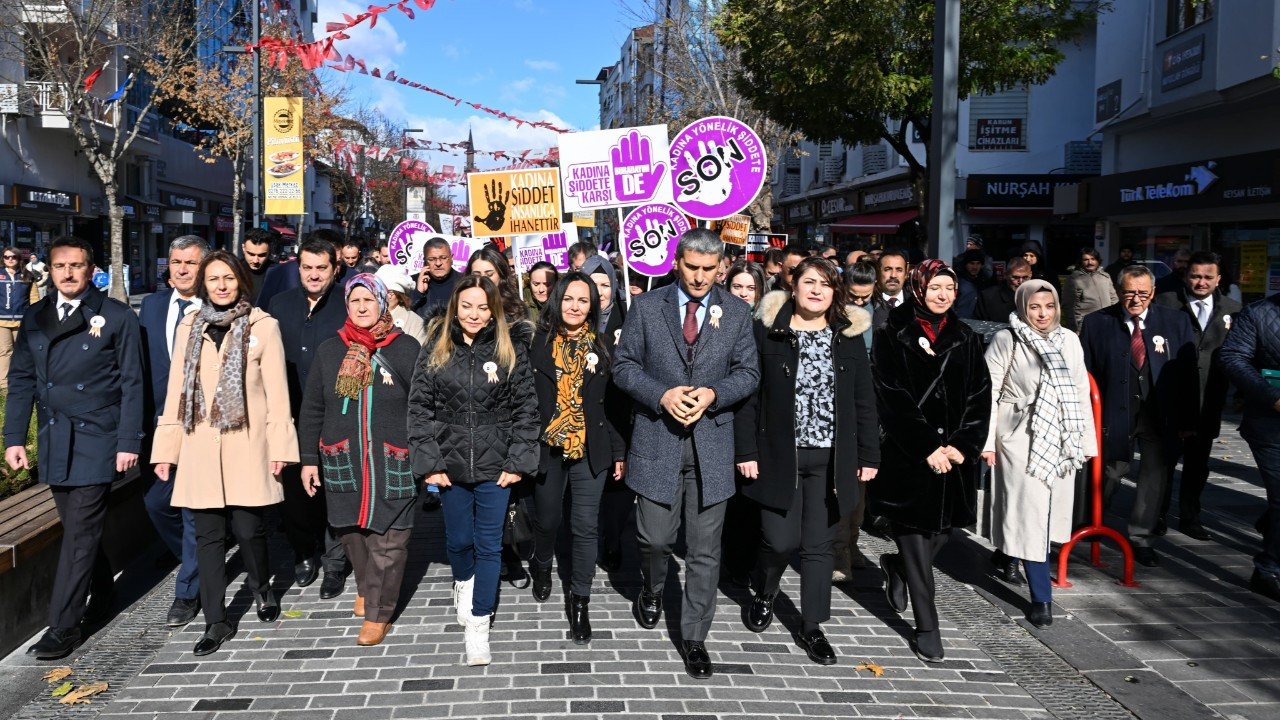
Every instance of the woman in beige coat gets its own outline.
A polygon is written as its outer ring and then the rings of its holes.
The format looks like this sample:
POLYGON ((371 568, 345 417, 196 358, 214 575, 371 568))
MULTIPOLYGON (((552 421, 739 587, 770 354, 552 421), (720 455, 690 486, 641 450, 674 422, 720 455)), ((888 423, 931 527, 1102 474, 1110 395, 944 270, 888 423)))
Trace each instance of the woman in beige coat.
POLYGON ((241 259, 219 250, 206 257, 198 271, 196 291, 203 302, 200 311, 188 314, 177 331, 164 412, 158 421, 151 458, 159 480, 175 482, 172 505, 194 511, 200 592, 207 629, 193 650, 196 655, 210 655, 236 632, 226 615, 225 547, 228 520, 241 552, 260 621, 273 623, 279 614, 279 603, 271 593, 263 512, 266 507, 284 500, 279 474, 286 464, 299 462, 299 449, 289 405, 283 345, 276 320, 248 303, 249 273, 241 259))
POLYGON ((1022 559, 1030 586, 1031 606, 1026 618, 1039 628, 1052 624, 1052 600, 1048 559, 1051 542, 1065 542, 1070 538, 1076 471, 1098 452, 1090 399, 1088 377, 1078 336, 1062 327, 1058 294, 1048 282, 1028 279, 1015 292, 1015 313, 1010 316, 1011 329, 995 334, 985 355, 991 378, 992 404, 990 429, 982 457, 993 467, 992 542, 1013 563, 1022 559))

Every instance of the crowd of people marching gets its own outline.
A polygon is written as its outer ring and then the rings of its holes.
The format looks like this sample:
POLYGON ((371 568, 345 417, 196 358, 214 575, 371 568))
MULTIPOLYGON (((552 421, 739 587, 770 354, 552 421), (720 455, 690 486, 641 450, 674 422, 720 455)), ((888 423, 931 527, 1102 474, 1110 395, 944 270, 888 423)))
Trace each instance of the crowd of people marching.
POLYGON ((718 234, 695 228, 678 240, 673 274, 656 287, 635 274, 624 287, 611 260, 584 242, 570 247, 568 272, 540 262, 519 283, 509 255, 491 245, 473 253, 460 273, 444 239, 427 242, 418 276, 326 231, 313 232, 290 262, 273 264, 271 237, 251 231, 238 257, 184 235, 169 246, 169 289, 145 298, 138 314, 91 287, 92 249, 83 240, 62 236, 50 248, 46 297, 12 248, 4 253, 0 354, 8 362, 5 446, 9 466, 29 466, 25 441, 33 410, 38 428, 39 479, 50 486, 65 530, 46 632, 28 651, 42 660, 66 656, 82 639, 81 626, 109 608, 113 589, 100 546, 112 480, 138 465, 152 479, 145 504, 160 537, 180 563, 168 624, 178 628, 204 614, 195 655, 213 654, 237 632, 226 607, 228 547, 237 543, 257 619, 273 623, 281 609, 272 587, 267 536, 277 520, 293 553, 293 584, 336 599, 353 573, 359 646, 382 643, 398 614, 414 522, 422 511, 441 513, 467 665, 490 664, 488 636, 503 580, 524 581, 538 603, 552 598, 558 557, 569 637, 578 645, 591 642, 590 603, 597 568, 616 573, 634 543, 643 581, 632 607, 639 626, 654 629, 662 617, 671 556, 684 535, 679 641, 687 673, 699 679, 714 673, 707 645, 721 576, 752 589, 743 622, 756 633, 771 626, 783 571, 796 555, 801 581, 799 643, 816 664, 838 662, 821 626, 830 618, 832 584, 871 564, 858 548, 859 532, 875 532, 897 545, 878 559, 889 604, 914 618, 913 650, 926 663, 944 660, 932 564, 954 529, 975 523, 977 488, 989 467, 994 574, 1029 589, 1028 621, 1042 628, 1053 623, 1049 553, 1084 522, 1083 465, 1101 455, 1107 503, 1142 450, 1128 532, 1139 562, 1154 566, 1180 458, 1180 532, 1200 540, 1212 539, 1199 518, 1209 452, 1233 383, 1245 403, 1242 433, 1252 446, 1269 493, 1252 590, 1280 600, 1280 295, 1243 308, 1220 288, 1222 262, 1210 252, 1189 253, 1174 285, 1162 288, 1144 264, 1102 269, 1098 253, 1089 249, 1061 291, 1033 248, 1005 264, 1003 279, 989 283, 986 257, 974 247, 951 264, 878 247, 847 252, 795 244, 770 252, 763 265, 730 259, 718 234), (1100 436, 1090 406, 1089 373, 1104 396, 1100 436), (965 317, 1003 324, 985 339, 965 317))

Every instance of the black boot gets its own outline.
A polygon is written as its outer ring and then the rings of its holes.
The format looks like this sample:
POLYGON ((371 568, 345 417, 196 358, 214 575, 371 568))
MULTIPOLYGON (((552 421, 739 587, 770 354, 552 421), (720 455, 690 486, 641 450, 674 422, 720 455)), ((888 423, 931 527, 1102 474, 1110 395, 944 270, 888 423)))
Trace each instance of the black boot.
POLYGON ((1025 585, 1026 581, 1019 567, 1020 561, 1016 558, 1012 558, 998 549, 991 555, 991 561, 996 569, 996 577, 1006 583, 1017 586, 1025 585))
POLYGON ((571 634, 573 642, 578 645, 585 645, 590 642, 592 633, 589 617, 589 607, 590 597, 576 594, 571 594, 568 612, 571 634))
POLYGON ((535 561, 531 563, 532 579, 532 593, 534 598, 539 602, 545 602, 550 596, 552 589, 552 567, 551 562, 543 565, 535 561))
POLYGON ((1052 625, 1053 620, 1052 611, 1052 602, 1032 602, 1030 608, 1027 613, 1026 618, 1030 623, 1038 628, 1043 628, 1052 625))

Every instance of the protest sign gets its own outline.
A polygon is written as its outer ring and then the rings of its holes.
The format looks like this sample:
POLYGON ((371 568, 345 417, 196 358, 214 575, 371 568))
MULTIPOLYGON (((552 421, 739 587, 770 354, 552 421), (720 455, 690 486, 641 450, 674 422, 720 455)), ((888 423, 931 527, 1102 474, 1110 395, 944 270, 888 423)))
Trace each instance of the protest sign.
POLYGON ((740 213, 757 197, 765 181, 766 159, 765 149, 758 135, 749 127, 733 118, 714 116, 701 119, 684 128, 670 145, 671 169, 675 195, 674 204, 689 216, 705 220, 717 220, 740 213))
POLYGON ((748 234, 750 227, 750 215, 735 215, 712 223, 712 229, 719 231, 722 241, 728 245, 743 246, 747 245, 748 234))
POLYGON ((388 238, 388 250, 392 264, 411 273, 418 273, 424 266, 424 257, 425 244, 436 233, 427 223, 417 220, 407 220, 394 227, 388 238))
POLYGON ((523 274, 529 272, 534 264, 543 261, 550 262, 560 272, 568 271, 569 265, 567 250, 569 242, 565 230, 554 233, 525 235, 514 236, 514 255, 518 273, 523 274))
POLYGON ((679 238, 692 227, 685 215, 675 208, 665 204, 648 204, 635 209, 626 218, 620 230, 622 250, 625 254, 625 262, 632 269, 644 275, 653 277, 665 275, 673 267, 675 248, 679 238))
POLYGON ((605 209, 653 203, 670 203, 672 199, 672 184, 667 170, 668 138, 665 124, 648 126, 572 133, 560 137, 560 171, 566 211, 605 209))
POLYGON ((596 223, 594 211, 589 210, 585 211, 573 211, 573 221, 576 226, 582 228, 594 228, 596 223))
POLYGON ((475 221, 471 233, 476 237, 486 237, 554 232, 561 228, 561 208, 558 170, 554 168, 543 168, 472 173, 467 175, 470 209, 475 221))
POLYGON ((481 238, 476 238, 456 236, 433 235, 425 239, 428 241, 435 237, 441 237, 449 244, 452 257, 452 268, 459 273, 465 272, 467 263, 473 253, 488 244, 488 240, 481 238))

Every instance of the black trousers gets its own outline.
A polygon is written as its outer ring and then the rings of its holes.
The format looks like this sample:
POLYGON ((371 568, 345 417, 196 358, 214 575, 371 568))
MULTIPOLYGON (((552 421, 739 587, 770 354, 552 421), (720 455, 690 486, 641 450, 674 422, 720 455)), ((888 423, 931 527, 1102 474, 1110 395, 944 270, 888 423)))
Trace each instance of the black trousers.
POLYGON ((598 524, 601 498, 608 471, 593 475, 586 459, 571 460, 565 459, 562 452, 553 449, 546 474, 536 484, 533 491, 535 503, 535 541, 534 562, 541 567, 551 565, 562 514, 563 501, 567 489, 570 497, 570 527, 572 552, 571 579, 571 590, 574 595, 590 596, 598 550, 598 524))
POLYGON ((831 448, 798 448, 796 489, 791 509, 784 511, 763 507, 761 514, 761 534, 755 584, 757 591, 773 597, 778 591, 781 577, 792 554, 799 550, 801 585, 801 614, 807 631, 830 618, 832 572, 834 567, 833 544, 840 517, 834 487, 831 448))
MULTIPOLYGON (((1144 402, 1136 417, 1133 436, 1141 452, 1135 497, 1129 521, 1128 534, 1132 545, 1145 547, 1150 545, 1154 537, 1154 531, 1169 492, 1170 450, 1159 427, 1159 420, 1144 402)), ((1108 507, 1123 478, 1130 470, 1130 462, 1114 461, 1105 462, 1103 484, 1104 508, 1108 507)))
POLYGON ((263 507, 228 507, 222 508, 194 510, 201 604, 207 625, 226 621, 225 594, 228 585, 225 566, 227 526, 229 519, 231 532, 239 545, 240 553, 246 569, 246 584, 256 597, 270 586, 267 546, 263 507))
MULTIPOLYGON (((1215 438, 1197 434, 1183 440, 1182 463, 1179 494, 1180 506, 1179 516, 1182 523, 1199 522, 1201 510, 1201 496, 1208 482, 1209 474, 1208 464, 1215 438)), ((1168 464, 1168 477, 1160 517, 1164 518, 1167 514, 1171 503, 1174 469, 1176 464, 1172 459, 1168 464)))
MULTIPOLYGON (((636 504, 636 494, 622 481, 608 480, 609 474, 608 470, 600 503, 600 530, 603 546, 607 549, 621 553, 624 533, 636 504)), ((633 533, 630 537, 635 538, 633 533)))
POLYGON ((761 507, 752 500, 741 494, 741 479, 735 478, 739 483, 738 492, 726 502, 726 514, 722 536, 722 565, 731 577, 744 577, 754 572, 761 545, 761 507))
POLYGON ((102 484, 79 487, 50 486, 51 491, 63 530, 59 559, 50 601, 49 627, 66 630, 77 627, 86 609, 86 601, 92 587, 93 592, 110 594, 113 578, 109 562, 101 548, 111 484, 102 484))
POLYGON ((938 615, 935 599, 935 582, 933 572, 933 563, 939 550, 950 540, 950 529, 937 533, 923 533, 907 530, 900 532, 895 528, 894 539, 904 564, 906 578, 917 631, 932 631, 938 629, 938 615))
POLYGON ((329 526, 323 484, 314 496, 307 495, 301 483, 301 467, 295 464, 286 466, 281 475, 284 492, 284 500, 280 507, 281 517, 287 539, 294 552, 294 563, 319 555, 324 573, 346 574, 348 567, 345 549, 336 531, 329 526))

